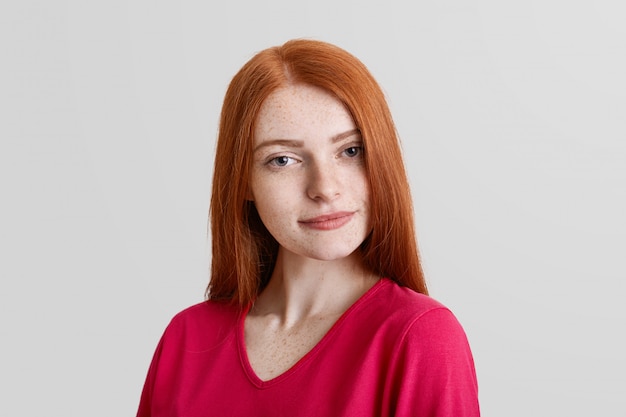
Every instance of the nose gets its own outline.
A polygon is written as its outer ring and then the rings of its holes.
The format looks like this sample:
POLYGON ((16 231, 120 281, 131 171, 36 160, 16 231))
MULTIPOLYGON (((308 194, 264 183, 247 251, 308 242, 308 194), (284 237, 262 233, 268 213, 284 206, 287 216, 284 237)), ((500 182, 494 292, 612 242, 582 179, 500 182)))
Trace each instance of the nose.
POLYGON ((331 201, 340 195, 340 183, 337 170, 332 163, 320 164, 322 163, 314 163, 309 168, 307 190, 308 197, 314 200, 325 201, 331 201))

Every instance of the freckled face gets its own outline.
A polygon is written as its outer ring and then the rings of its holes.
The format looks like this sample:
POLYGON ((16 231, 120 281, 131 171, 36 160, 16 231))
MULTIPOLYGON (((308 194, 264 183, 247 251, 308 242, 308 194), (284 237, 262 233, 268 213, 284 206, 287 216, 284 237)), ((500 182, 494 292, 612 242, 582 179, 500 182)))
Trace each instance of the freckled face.
POLYGON ((271 94, 262 105, 254 134, 254 152, 250 183, 250 195, 265 226, 280 245, 280 250, 297 255, 320 260, 332 260, 344 258, 354 252, 367 236, 370 230, 370 202, 369 187, 364 164, 363 143, 352 117, 340 101, 324 90, 303 84, 285 86, 271 94))

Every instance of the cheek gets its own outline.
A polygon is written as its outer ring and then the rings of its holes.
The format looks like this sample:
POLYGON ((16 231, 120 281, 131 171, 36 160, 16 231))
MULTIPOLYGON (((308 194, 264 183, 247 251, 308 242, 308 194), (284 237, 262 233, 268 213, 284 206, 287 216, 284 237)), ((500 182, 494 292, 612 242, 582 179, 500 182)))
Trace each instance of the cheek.
POLYGON ((251 193, 258 213, 263 223, 272 234, 278 228, 283 229, 290 218, 289 214, 293 211, 290 204, 293 197, 290 193, 281 188, 271 184, 270 185, 257 183, 251 189, 251 193))
POLYGON ((288 246, 289 242, 293 242, 294 236, 296 236, 298 232, 295 221, 294 210, 290 210, 289 206, 285 204, 268 204, 267 200, 257 203, 257 211, 263 224, 270 234, 282 246, 288 246))
POLYGON ((370 183, 367 177, 364 174, 359 180, 358 187, 354 187, 358 190, 359 196, 365 208, 365 213, 367 225, 368 230, 372 228, 372 195, 371 190, 370 183))
POLYGON ((369 208, 371 197, 371 189, 369 180, 365 173, 358 176, 358 180, 356 182, 353 186, 356 191, 360 196, 361 199, 366 202, 369 208))

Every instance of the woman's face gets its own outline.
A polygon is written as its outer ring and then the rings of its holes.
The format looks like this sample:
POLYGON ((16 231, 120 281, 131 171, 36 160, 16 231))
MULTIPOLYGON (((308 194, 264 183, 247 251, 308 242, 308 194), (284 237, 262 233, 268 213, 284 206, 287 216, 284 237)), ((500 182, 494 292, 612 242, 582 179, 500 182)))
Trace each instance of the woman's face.
POLYGON ((321 260, 334 260, 348 256, 356 250, 370 232, 370 195, 364 160, 362 139, 351 116, 341 102, 322 89, 302 84, 286 86, 276 91, 268 97, 261 107, 254 135, 253 167, 251 171, 249 199, 253 200, 261 219, 268 230, 281 246, 281 250, 300 256, 321 260))

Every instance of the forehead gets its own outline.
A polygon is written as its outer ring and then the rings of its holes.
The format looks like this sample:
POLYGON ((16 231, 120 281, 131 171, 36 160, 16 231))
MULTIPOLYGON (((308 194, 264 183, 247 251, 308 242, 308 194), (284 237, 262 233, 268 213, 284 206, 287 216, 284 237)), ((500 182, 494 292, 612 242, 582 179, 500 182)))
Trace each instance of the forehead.
POLYGON ((255 142, 270 138, 291 139, 306 139, 309 135, 322 136, 332 136, 340 132, 356 128, 354 122, 346 107, 334 96, 321 88, 303 84, 284 86, 270 94, 261 106, 255 129, 255 142))

